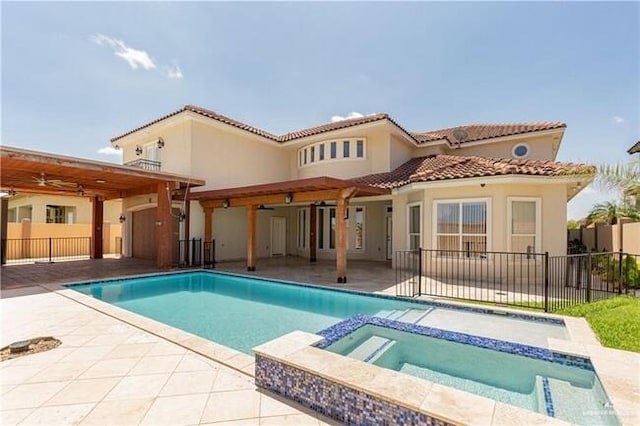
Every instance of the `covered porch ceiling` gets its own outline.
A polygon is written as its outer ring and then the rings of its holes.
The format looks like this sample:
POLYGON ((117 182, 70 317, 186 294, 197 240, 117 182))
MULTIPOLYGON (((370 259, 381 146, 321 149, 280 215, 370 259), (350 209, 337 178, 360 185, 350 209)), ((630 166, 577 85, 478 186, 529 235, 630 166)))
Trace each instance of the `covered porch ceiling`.
POLYGON ((204 185, 204 180, 167 173, 152 171, 130 166, 125 166, 16 148, 3 146, 0 149, 0 167, 2 171, 0 178, 0 189, 4 192, 62 195, 98 197, 104 200, 115 199, 157 192, 158 184, 163 183, 170 184, 172 190, 177 190, 204 185))
POLYGON ((387 195, 392 194, 390 189, 379 188, 349 180, 326 177, 307 178, 263 184, 198 192, 191 192, 190 199, 199 200, 204 208, 237 207, 255 205, 309 203, 325 201, 332 201, 341 198, 345 191, 349 191, 350 194, 348 198, 387 195))

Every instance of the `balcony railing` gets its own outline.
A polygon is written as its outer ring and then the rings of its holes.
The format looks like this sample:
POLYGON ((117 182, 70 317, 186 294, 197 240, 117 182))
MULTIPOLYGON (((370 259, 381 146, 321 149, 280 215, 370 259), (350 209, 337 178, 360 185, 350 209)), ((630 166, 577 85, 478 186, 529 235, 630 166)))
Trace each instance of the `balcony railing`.
POLYGON ((124 163, 125 166, 131 166, 140 168, 153 171, 161 171, 161 162, 152 160, 144 159, 138 159, 124 163))

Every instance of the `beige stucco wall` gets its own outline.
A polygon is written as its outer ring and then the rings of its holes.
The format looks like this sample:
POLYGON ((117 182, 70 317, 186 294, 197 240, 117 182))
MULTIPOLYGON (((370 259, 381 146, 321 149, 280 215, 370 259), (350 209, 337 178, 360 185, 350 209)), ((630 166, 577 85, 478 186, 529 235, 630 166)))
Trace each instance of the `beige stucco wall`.
POLYGON ((466 185, 462 184, 458 187, 432 188, 421 189, 394 197, 394 244, 395 250, 407 250, 407 226, 406 219, 408 202, 422 201, 423 208, 422 213, 423 224, 422 241, 422 248, 435 248, 434 233, 434 201, 438 200, 476 198, 485 198, 489 199, 490 235, 489 251, 509 251, 508 218, 508 205, 509 197, 535 197, 541 199, 541 252, 547 251, 552 255, 566 255, 566 187, 562 184, 491 184, 489 179, 483 188, 480 184, 466 185))
POLYGON ((396 136, 392 136, 390 143, 390 170, 394 170, 414 156, 413 153, 415 146, 413 145, 404 138, 400 138, 396 136))
POLYGON ((193 122, 191 133, 191 175, 203 178, 207 181, 205 186, 197 188, 197 191, 226 188, 289 180, 289 158, 288 153, 275 144, 263 141, 236 131, 228 131, 224 128, 211 126, 198 122, 193 122))
MULTIPOLYGON (((91 224, 92 216, 92 204, 90 199, 85 197, 44 195, 27 195, 9 198, 8 209, 18 208, 22 206, 32 206, 31 219, 32 223, 46 223, 46 206, 51 205, 75 207, 74 224, 91 224)), ((103 221, 117 224, 122 206, 122 200, 110 200, 103 203, 103 221)))
MULTIPOLYGON (((26 220, 21 223, 9 223, 7 229, 7 237, 9 240, 20 239, 41 239, 52 238, 91 237, 91 224, 59 224, 33 223, 26 220)), ((103 253, 116 253, 118 249, 116 243, 116 239, 121 237, 121 233, 122 227, 120 223, 109 223, 105 222, 103 226, 103 253)), ((19 246, 10 242, 9 245, 14 251, 11 258, 18 258, 20 257, 14 248, 19 246)), ((68 246, 75 247, 72 242, 68 246)))

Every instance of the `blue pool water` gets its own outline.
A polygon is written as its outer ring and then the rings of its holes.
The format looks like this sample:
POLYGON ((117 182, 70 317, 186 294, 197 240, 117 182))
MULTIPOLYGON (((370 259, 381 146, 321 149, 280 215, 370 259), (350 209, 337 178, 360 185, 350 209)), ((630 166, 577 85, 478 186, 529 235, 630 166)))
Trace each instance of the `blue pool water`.
POLYGON ((331 290, 211 272, 191 272, 120 280, 82 285, 72 285, 73 289, 123 308, 249 354, 253 347, 292 331, 297 330, 315 333, 356 314, 381 316, 428 326, 448 329, 507 340, 511 337, 518 340, 532 338, 546 342, 546 336, 564 338, 566 331, 564 325, 541 323, 469 311, 446 309, 433 305, 331 290))
POLYGON ((554 417, 577 424, 588 425, 619 425, 617 418, 608 407, 608 400, 595 373, 586 369, 445 340, 372 325, 366 325, 361 327, 329 346, 327 350, 431 381, 554 417))

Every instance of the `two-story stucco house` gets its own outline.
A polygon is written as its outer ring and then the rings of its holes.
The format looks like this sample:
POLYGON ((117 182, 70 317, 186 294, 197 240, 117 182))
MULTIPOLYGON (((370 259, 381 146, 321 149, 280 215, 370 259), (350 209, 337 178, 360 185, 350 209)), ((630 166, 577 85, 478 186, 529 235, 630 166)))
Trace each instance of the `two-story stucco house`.
MULTIPOLYGON (((112 144, 123 150, 123 163, 155 170, 203 178, 206 184, 191 191, 186 202, 173 200, 173 207, 184 211, 189 218, 180 224, 180 237, 215 239, 217 260, 247 259, 249 269, 255 268, 255 258, 288 255, 338 259, 338 280, 346 280, 345 258, 391 261, 394 251, 420 248, 478 252, 493 251, 566 253, 566 203, 592 180, 595 170, 592 166, 554 162, 567 125, 559 122, 467 125, 434 131, 408 131, 386 114, 378 114, 335 122, 278 136, 200 107, 189 105, 112 139, 112 144)), ((131 242, 143 240, 135 237, 153 227, 155 196, 143 195, 122 200, 126 216, 125 255, 146 257, 154 251, 131 242)))

